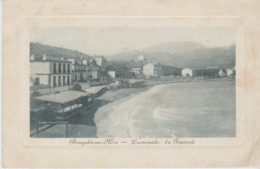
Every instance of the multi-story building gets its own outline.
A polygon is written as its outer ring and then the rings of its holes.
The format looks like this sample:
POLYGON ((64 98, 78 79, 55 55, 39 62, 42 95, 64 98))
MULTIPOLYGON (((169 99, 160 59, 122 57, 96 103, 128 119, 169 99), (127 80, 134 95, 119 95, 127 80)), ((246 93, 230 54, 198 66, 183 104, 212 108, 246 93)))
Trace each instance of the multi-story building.
POLYGON ((72 73, 72 81, 75 82, 86 82, 90 80, 94 80, 98 79, 98 68, 91 63, 93 63, 91 59, 90 60, 79 58, 70 58, 69 60, 73 63, 72 68, 73 66, 72 73))
POLYGON ((39 56, 31 55, 30 60, 30 77, 31 85, 33 86, 46 85, 51 88, 52 88, 71 85, 72 69, 72 64, 70 61, 66 60, 63 58, 48 56, 44 54, 45 55, 39 56))
POLYGON ((143 74, 146 76, 157 76, 161 75, 161 67, 159 63, 148 63, 144 65, 143 68, 143 74))

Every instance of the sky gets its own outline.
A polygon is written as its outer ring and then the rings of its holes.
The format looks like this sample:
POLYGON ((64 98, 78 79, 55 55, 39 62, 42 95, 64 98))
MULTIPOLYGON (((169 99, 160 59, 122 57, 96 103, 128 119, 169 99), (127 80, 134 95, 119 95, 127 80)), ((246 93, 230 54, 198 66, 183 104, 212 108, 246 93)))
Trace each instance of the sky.
POLYGON ((197 42, 207 47, 218 47, 229 46, 235 44, 235 34, 230 29, 223 27, 95 27, 47 27, 43 28, 35 28, 31 30, 31 42, 38 42, 43 44, 77 50, 90 55, 103 55, 107 57, 121 52, 144 49, 162 43, 177 41, 190 41, 197 42))

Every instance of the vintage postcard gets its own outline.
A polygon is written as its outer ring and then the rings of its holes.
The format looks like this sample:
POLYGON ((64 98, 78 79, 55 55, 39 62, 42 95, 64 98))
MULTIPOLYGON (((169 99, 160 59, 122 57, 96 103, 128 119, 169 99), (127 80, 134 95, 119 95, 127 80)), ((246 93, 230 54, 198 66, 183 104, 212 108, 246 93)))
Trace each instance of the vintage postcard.
MULTIPOLYGON (((233 11, 222 16, 219 12, 214 11, 214 5, 221 6, 224 1, 214 2, 209 1, 208 5, 212 10, 212 14, 197 14, 190 11, 175 13, 169 8, 181 4, 176 1, 163 2, 155 1, 149 5, 144 1, 124 5, 115 1, 115 7, 107 6, 106 2, 102 3, 103 12, 91 7, 98 4, 92 1, 63 2, 57 0, 53 5, 48 1, 24 1, 4 1, 3 56, 3 158, 5 167, 180 167, 240 167, 259 166, 259 107, 256 103, 259 98, 259 46, 259 41, 254 34, 260 23, 251 14, 259 3, 253 1, 245 2, 251 10, 240 13, 233 11), (149 10, 140 11, 131 7, 138 5, 156 8, 157 10, 161 4, 166 11, 155 13, 149 10), (110 14, 110 7, 114 9, 110 14), (143 161, 139 156, 145 157, 143 161)), ((194 6, 188 1, 182 5, 204 11, 202 0, 197 2, 203 6, 194 6)), ((231 2, 225 9, 234 5, 243 7, 243 3, 231 2)))
POLYGON ((220 27, 97 27, 90 28, 65 27, 45 27, 31 29, 30 50, 30 89, 30 137, 42 138, 79 138, 187 138, 236 137, 236 35, 230 28, 220 27))

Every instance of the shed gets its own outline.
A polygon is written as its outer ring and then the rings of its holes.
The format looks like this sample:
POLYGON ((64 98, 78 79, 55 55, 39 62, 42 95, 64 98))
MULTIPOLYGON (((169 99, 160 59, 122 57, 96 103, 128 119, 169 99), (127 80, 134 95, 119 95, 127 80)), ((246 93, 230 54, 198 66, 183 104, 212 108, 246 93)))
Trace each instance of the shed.
POLYGON ((67 91, 55 94, 47 95, 36 97, 33 99, 44 102, 48 104, 51 112, 52 113, 56 114, 57 112, 58 117, 64 119, 69 117, 77 113, 79 113, 78 109, 88 105, 89 99, 92 95, 90 92, 84 92, 76 91, 70 90, 72 91, 67 91))

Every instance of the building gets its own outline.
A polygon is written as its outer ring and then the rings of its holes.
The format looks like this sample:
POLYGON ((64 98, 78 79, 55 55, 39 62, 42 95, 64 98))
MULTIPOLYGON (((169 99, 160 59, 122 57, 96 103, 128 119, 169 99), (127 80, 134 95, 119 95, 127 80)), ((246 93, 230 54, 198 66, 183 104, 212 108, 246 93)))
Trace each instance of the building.
POLYGON ((92 65, 90 65, 88 69, 88 75, 89 73, 88 79, 91 80, 97 80, 98 78, 98 68, 92 65))
POLYGON ((139 61, 144 61, 144 56, 143 55, 139 55, 137 59, 139 61))
POLYGON ((88 65, 88 60, 86 59, 82 59, 82 64, 84 65, 88 65))
POLYGON ((116 72, 114 71, 108 71, 108 75, 112 78, 115 78, 116 76, 116 72))
POLYGON ((66 60, 63 58, 48 56, 44 54, 45 55, 39 56, 31 55, 30 60, 30 82, 32 86, 46 85, 51 88, 55 88, 58 87, 71 85, 72 71, 72 64, 70 61, 66 60))
POLYGON ((82 82, 87 81, 88 77, 87 76, 87 65, 85 65, 80 62, 81 63, 76 63, 74 64, 73 77, 73 82, 82 82))
POLYGON ((70 61, 75 64, 73 64, 72 81, 75 82, 86 82, 90 80, 94 80, 98 79, 98 68, 96 66, 92 65, 93 61, 91 58, 90 60, 79 58, 74 58, 70 61))
POLYGON ((143 68, 143 74, 146 76, 157 76, 161 75, 161 67, 159 63, 148 63, 144 65, 143 68))
POLYGON ((232 76, 234 71, 233 69, 226 69, 227 76, 232 76))
POLYGON ((192 77, 193 76, 193 72, 192 69, 186 68, 184 69, 182 69, 182 76, 185 77, 192 77))
POLYGON ((99 66, 103 66, 106 62, 106 60, 104 56, 94 56, 94 58, 96 62, 97 65, 99 66))
POLYGON ((130 72, 135 73, 133 74, 137 75, 141 73, 141 68, 132 68, 130 72))
POLYGON ((222 68, 220 68, 218 74, 220 77, 226 76, 227 74, 226 70, 222 68))

